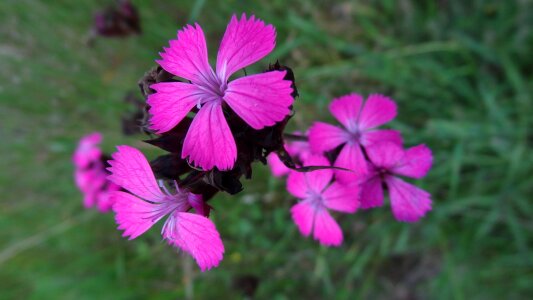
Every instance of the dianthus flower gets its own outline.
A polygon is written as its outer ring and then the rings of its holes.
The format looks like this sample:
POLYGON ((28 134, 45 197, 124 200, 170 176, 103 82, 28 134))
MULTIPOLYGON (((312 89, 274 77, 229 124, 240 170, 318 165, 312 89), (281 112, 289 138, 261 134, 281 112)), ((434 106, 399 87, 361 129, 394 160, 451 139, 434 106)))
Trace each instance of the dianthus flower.
MULTIPOLYGON (((295 171, 291 171, 288 177, 287 184, 287 190, 300 201, 291 208, 292 218, 303 236, 308 236, 313 232, 314 239, 327 246, 339 246, 343 240, 343 236, 341 228, 331 215, 328 210, 332 210, 347 213, 354 213, 359 206, 359 186, 356 184, 343 184, 333 181, 333 171, 330 169, 325 169, 304 173, 295 171)), ((324 156, 313 155, 304 161, 304 166, 329 166, 329 163, 324 156)))
POLYGON ((223 257, 224 247, 214 224, 209 218, 205 217, 208 213, 205 208, 201 195, 194 194, 182 189, 175 183, 175 191, 171 192, 165 185, 159 187, 148 162, 142 153, 133 147, 125 146, 117 146, 118 151, 112 155, 113 160, 109 161, 111 174, 108 179, 131 193, 119 191, 113 193, 112 197, 114 201, 113 209, 116 214, 115 218, 119 229, 124 231, 123 236, 134 239, 144 233, 163 217, 168 216, 161 231, 162 236, 172 245, 190 254, 196 261, 202 271, 218 266, 223 257), (197 213, 188 213, 193 207, 197 213))
POLYGON ((375 128, 394 119, 397 113, 397 108, 395 102, 384 96, 376 94, 370 95, 364 104, 363 97, 357 94, 351 94, 333 100, 329 107, 331 113, 345 128, 340 127, 321 122, 315 122, 309 130, 309 142, 314 153, 321 153, 333 150, 342 145, 341 150, 334 164, 337 167, 348 169, 354 172, 336 171, 337 180, 351 182, 364 175, 368 172, 367 162, 363 150, 374 143, 384 141, 390 141, 401 144, 401 133, 395 130, 379 130, 375 128))
POLYGON ((107 175, 105 168, 104 157, 99 145, 102 141, 102 137, 100 133, 93 133, 85 136, 81 139, 73 156, 73 160, 75 168, 74 176, 76 184, 84 196, 83 204, 87 208, 95 206, 102 212, 106 212, 110 210, 112 206, 112 201, 109 196, 111 192, 119 190, 119 187, 106 179, 107 175))
POLYGON ((290 107, 293 102, 291 81, 284 79, 287 71, 274 71, 242 77, 231 81, 227 81, 235 72, 258 61, 272 51, 275 45, 275 28, 252 16, 248 20, 244 13, 240 20, 234 15, 227 27, 218 51, 215 72, 209 64, 205 36, 199 24, 189 25, 178 32, 177 39, 170 41, 170 46, 160 53, 162 59, 157 61, 162 68, 176 76, 187 80, 190 82, 162 82, 149 86, 157 92, 150 95, 147 102, 150 106, 150 127, 158 133, 164 133, 174 128, 196 107, 197 111, 184 139, 181 157, 188 158, 190 163, 205 170, 216 167, 220 170, 228 170, 232 168, 237 158, 236 144, 225 115, 229 108, 255 130, 270 126, 284 119, 290 112, 290 107))
POLYGON ((432 163, 432 154, 430 149, 424 145, 419 145, 408 149, 404 151, 399 145, 389 142, 381 142, 370 147, 368 152, 371 162, 369 165, 369 173, 362 182, 361 187, 361 208, 368 208, 377 207, 383 205, 384 192, 383 191, 383 184, 389 190, 392 212, 397 220, 407 222, 415 222, 425 215, 427 211, 431 210, 431 195, 427 192, 415 186, 404 181, 396 176, 401 175, 413 178, 421 178, 425 176, 431 167, 432 163))

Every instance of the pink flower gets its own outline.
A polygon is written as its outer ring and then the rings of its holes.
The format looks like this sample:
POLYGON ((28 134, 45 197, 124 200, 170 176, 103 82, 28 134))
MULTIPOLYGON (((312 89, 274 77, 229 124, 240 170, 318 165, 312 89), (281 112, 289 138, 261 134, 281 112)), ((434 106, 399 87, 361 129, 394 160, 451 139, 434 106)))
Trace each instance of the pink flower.
POLYGON ((361 204, 362 208, 369 208, 381 206, 383 203, 383 183, 385 184, 390 194, 391 205, 394 216, 397 220, 407 222, 413 222, 417 221, 427 213, 431 208, 431 195, 425 191, 398 178, 397 175, 401 175, 413 178, 420 178, 425 176, 431 167, 432 163, 432 154, 430 149, 424 145, 420 145, 404 150, 396 144, 391 142, 384 142, 373 145, 369 152, 371 162, 369 174, 363 181, 361 187, 361 204))
POLYGON ((345 128, 342 128, 321 122, 315 122, 310 129, 309 140, 313 152, 320 153, 326 152, 334 149, 342 145, 342 149, 339 154, 334 164, 335 166, 348 169, 355 172, 336 171, 337 179, 344 182, 352 181, 364 175, 368 172, 367 164, 363 149, 379 141, 391 141, 400 144, 402 143, 400 132, 393 130, 378 130, 375 128, 394 119, 397 113, 397 108, 395 102, 384 96, 376 94, 370 95, 364 104, 363 97, 357 94, 351 94, 333 100, 329 107, 330 111, 333 115, 345 128))
POLYGON ((195 107, 199 109, 186 135, 181 156, 188 159, 193 164, 207 170, 217 167, 220 171, 233 168, 237 155, 236 144, 225 117, 223 103, 227 104, 229 108, 255 130, 274 125, 290 113, 290 107, 293 103, 291 81, 283 79, 287 71, 275 71, 247 76, 228 82, 229 77, 239 70, 258 61, 272 51, 275 45, 275 28, 252 16, 248 20, 244 13, 240 20, 233 16, 227 28, 219 48, 215 72, 209 64, 205 38, 201 27, 196 23, 194 27, 189 25, 178 32, 178 39, 170 41, 170 47, 160 54, 162 59, 157 62, 167 71, 190 82, 167 82, 154 84, 149 86, 157 92, 149 96, 148 103, 151 107, 149 111, 151 115, 151 128, 161 133, 171 130, 195 107))
MULTIPOLYGON (((342 243, 343 235, 340 227, 330 214, 328 209, 346 213, 354 213, 359 206, 359 186, 355 184, 348 185, 344 185, 337 182, 331 182, 333 178, 333 171, 328 169, 303 173, 292 171, 290 172, 287 183, 287 190, 295 197, 302 200, 291 208, 292 218, 303 236, 308 236, 313 232, 314 239, 327 246, 338 246, 342 243)), ((329 164, 326 158, 316 155, 310 157, 305 161, 304 166, 314 165, 317 166, 328 166, 329 164)))
MULTIPOLYGON (((311 154, 309 143, 306 141, 293 141, 285 144, 285 148, 287 152, 296 162, 300 162, 306 160, 311 154)), ((267 156, 267 162, 270 167, 272 174, 276 177, 281 177, 289 174, 290 171, 280 159, 278 155, 274 151, 267 156)))
POLYGON ((109 161, 111 174, 108 179, 127 190, 133 194, 120 191, 114 192, 112 196, 114 202, 113 209, 116 214, 115 218, 119 229, 124 231, 123 235, 133 239, 144 233, 154 224, 164 217, 169 216, 165 222, 161 234, 172 245, 179 248, 193 256, 202 271, 218 266, 223 257, 224 247, 213 222, 204 216, 204 212, 197 209, 197 214, 187 212, 194 207, 203 207, 201 196, 182 190, 175 184, 176 192, 172 193, 162 184, 163 193, 158 185, 148 162, 142 153, 137 149, 127 146, 117 146, 118 151, 112 155, 113 160, 109 161))
POLYGON ((74 175, 76 184, 83 194, 84 198, 83 203, 86 208, 97 206, 98 210, 105 213, 111 209, 112 203, 108 196, 110 192, 121 189, 118 186, 106 180, 107 174, 104 163, 102 159, 103 154, 99 146, 102 140, 102 135, 99 133, 92 133, 82 138, 73 156, 73 161, 76 169, 74 175))
POLYGON ((102 141, 102 136, 100 132, 95 132, 90 134, 83 137, 80 141, 77 148, 74 153, 73 158, 74 165, 80 168, 88 167, 90 163, 99 160, 102 155, 102 151, 100 150, 99 145, 102 141))

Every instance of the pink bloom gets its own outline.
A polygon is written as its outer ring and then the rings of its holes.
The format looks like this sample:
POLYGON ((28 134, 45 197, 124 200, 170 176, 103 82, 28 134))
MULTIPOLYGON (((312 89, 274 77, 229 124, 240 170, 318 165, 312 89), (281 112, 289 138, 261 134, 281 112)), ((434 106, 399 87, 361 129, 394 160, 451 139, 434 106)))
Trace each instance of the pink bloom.
POLYGON ((357 178, 364 175, 368 172, 367 164, 363 149, 379 141, 391 141, 398 144, 402 143, 400 132, 393 130, 378 130, 375 128, 394 119, 397 113, 397 108, 395 102, 384 96, 376 94, 370 95, 364 104, 363 97, 357 94, 351 94, 333 100, 329 108, 334 117, 342 124, 344 128, 342 128, 322 122, 315 122, 310 130, 309 141, 313 152, 320 153, 326 152, 334 149, 342 145, 342 149, 333 165, 351 170, 355 172, 336 171, 337 179, 344 182, 353 181, 357 178))
POLYGON ((178 39, 170 41, 170 47, 160 54, 162 59, 157 62, 167 71, 191 82, 167 82, 154 84, 149 86, 157 92, 149 96, 148 101, 151 117, 151 128, 161 133, 171 130, 195 107, 199 109, 185 137, 181 158, 188 158, 191 163, 206 170, 216 167, 220 170, 227 170, 232 168, 236 160, 237 153, 235 141, 224 115, 223 103, 227 103, 230 109, 254 129, 260 129, 282 120, 291 112, 289 107, 293 104, 291 81, 283 79, 287 71, 275 71, 247 76, 228 82, 229 77, 239 70, 258 61, 272 51, 275 45, 275 28, 252 16, 248 20, 244 13, 240 20, 233 16, 227 28, 219 48, 215 72, 209 64, 205 38, 201 27, 196 23, 194 27, 189 25, 178 32, 178 39))
POLYGON ((102 141, 102 135, 98 132, 94 132, 94 133, 84 136, 80 141, 77 148, 74 153, 73 158, 74 163, 76 167, 83 168, 88 167, 90 163, 99 160, 102 154, 102 152, 99 147, 99 145, 102 141))
POLYGON ((361 204, 362 208, 371 208, 383 205, 383 183, 385 184, 390 194, 391 205, 394 216, 397 220, 407 222, 415 222, 425 215, 427 211, 431 210, 431 195, 425 191, 398 178, 397 175, 401 175, 413 178, 420 178, 426 175, 432 164, 432 154, 430 149, 424 145, 420 145, 404 150, 396 144, 391 142, 384 142, 373 145, 369 152, 371 162, 369 174, 363 181, 361 187, 361 204))
MULTIPOLYGON (((303 161, 307 159, 311 154, 309 143, 305 141, 294 141, 285 144, 285 148, 288 154, 296 161, 303 161)), ((270 167, 272 174, 276 177, 281 177, 289 174, 290 171, 280 159, 276 153, 272 152, 267 158, 267 162, 270 167)))
POLYGON ((92 133, 82 138, 73 156, 73 161, 76 169, 74 174, 75 182, 79 189, 83 194, 84 198, 83 203, 86 208, 96 206, 102 212, 106 212, 111 209, 112 203, 108 196, 110 192, 121 189, 117 186, 106 179, 107 175, 104 164, 102 160, 102 152, 98 145, 102 142, 102 137, 100 133, 92 133))
MULTIPOLYGON (((291 208, 292 218, 302 234, 307 237, 313 232, 314 239, 327 246, 338 246, 342 243, 343 235, 340 227, 330 214, 328 209, 346 213, 354 213, 357 209, 359 205, 359 188, 357 184, 345 185, 335 182, 331 182, 333 178, 333 170, 326 169, 303 173, 292 171, 289 175, 287 183, 287 190, 295 197, 302 200, 291 208)), ((304 166, 312 165, 319 166, 328 166, 329 164, 326 158, 316 155, 310 157, 305 161, 304 166)))
POLYGON ((202 203, 201 196, 181 190, 175 183, 176 192, 172 193, 162 184, 163 193, 158 185, 148 162, 142 153, 137 149, 127 146, 117 146, 118 151, 112 155, 109 180, 110 180, 133 194, 118 191, 111 194, 114 201, 113 209, 116 214, 116 221, 120 230, 124 230, 123 236, 127 236, 132 240, 147 231, 150 227, 165 216, 169 216, 165 222, 161 234, 172 245, 179 248, 193 256, 202 271, 218 266, 223 257, 224 247, 213 222, 204 216, 204 212, 191 213, 187 212, 202 203))

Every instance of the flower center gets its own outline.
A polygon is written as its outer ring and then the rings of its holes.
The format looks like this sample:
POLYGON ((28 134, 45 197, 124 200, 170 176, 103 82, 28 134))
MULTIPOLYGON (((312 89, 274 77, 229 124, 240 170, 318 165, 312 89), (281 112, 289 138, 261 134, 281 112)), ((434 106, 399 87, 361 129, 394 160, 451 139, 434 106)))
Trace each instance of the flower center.
POLYGON ((390 175, 391 173, 388 169, 384 168, 379 168, 375 171, 377 172, 377 176, 378 176, 383 180, 384 180, 386 176, 390 175))
POLYGON ((222 101, 224 96, 227 89, 227 82, 221 80, 217 78, 213 78, 213 79, 206 83, 198 86, 206 93, 198 98, 197 107, 199 110, 203 104, 214 101, 222 101))
POLYGON ((348 142, 354 144, 359 144, 361 139, 362 134, 361 133, 358 129, 352 129, 345 132, 348 136, 348 142))
POLYGON ((153 212, 154 214, 150 217, 155 220, 165 215, 169 215, 175 211, 188 211, 191 207, 188 201, 187 194, 179 190, 176 182, 174 181, 175 187, 176 185, 176 190, 174 194, 169 191, 169 190, 161 180, 159 184, 165 194, 164 199, 159 203, 157 203, 157 209, 153 212))
POLYGON ((219 86, 219 90, 217 94, 219 96, 222 98, 224 96, 227 89, 227 83, 225 82, 221 82, 219 86))
POLYGON ((319 208, 323 206, 322 199, 321 195, 314 192, 309 192, 306 200, 314 207, 317 208, 319 208))

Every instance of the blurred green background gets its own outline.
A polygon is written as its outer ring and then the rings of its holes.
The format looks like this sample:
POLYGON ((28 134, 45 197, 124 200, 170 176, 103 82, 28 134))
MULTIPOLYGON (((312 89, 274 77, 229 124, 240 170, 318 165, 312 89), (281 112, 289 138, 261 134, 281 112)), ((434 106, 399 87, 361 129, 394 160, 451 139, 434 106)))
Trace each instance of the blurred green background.
POLYGON ((413 1, 409 0, 361 1, 134 1, 141 14, 143 35, 122 39, 97 39, 93 48, 84 44, 92 23, 92 14, 113 1, 50 1, 4 0, 0 2, 0 299, 178 299, 193 296, 200 299, 242 298, 256 282, 255 299, 531 299, 533 295, 533 155, 533 103, 533 1, 413 1), (432 148, 436 159, 428 177, 416 183, 433 194, 434 210, 417 224, 395 223, 389 207, 339 216, 346 238, 341 248, 325 248, 299 235, 290 218, 289 207, 295 202, 284 190, 284 182, 270 177, 267 167, 256 164, 253 180, 245 182, 245 190, 236 197, 220 195, 210 203, 215 207, 214 219, 226 245, 225 259, 217 269, 201 274, 195 264, 160 240, 159 225, 133 242, 120 237, 112 216, 81 208, 82 197, 73 184, 71 155, 80 136, 96 130, 105 133, 104 149, 110 153, 118 143, 134 145, 153 158, 159 151, 139 141, 145 136, 121 137, 120 118, 128 108, 121 100, 128 91, 137 92, 137 81, 154 63, 158 53, 185 23, 196 21, 203 27, 212 59, 232 13, 251 12, 277 28, 277 47, 271 55, 247 70, 253 74, 277 59, 294 69, 300 94, 290 129, 304 129, 315 119, 331 120, 326 108, 331 98, 351 92, 388 94, 398 102, 400 114, 390 126, 402 130, 408 147, 423 142, 432 148))

